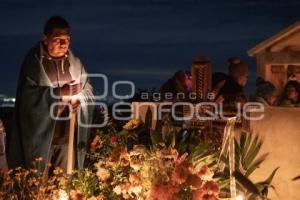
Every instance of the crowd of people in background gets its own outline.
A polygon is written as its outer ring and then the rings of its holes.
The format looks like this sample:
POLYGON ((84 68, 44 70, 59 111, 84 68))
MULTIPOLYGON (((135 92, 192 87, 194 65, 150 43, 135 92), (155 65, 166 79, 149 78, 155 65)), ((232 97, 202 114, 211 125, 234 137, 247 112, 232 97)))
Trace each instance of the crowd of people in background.
POLYGON ((300 95, 299 97, 300 89, 300 84, 298 81, 294 80, 289 80, 285 85, 283 94, 280 95, 276 94, 276 89, 274 85, 271 82, 263 80, 262 78, 258 78, 256 84, 256 100, 261 103, 262 103, 266 106, 271 106, 292 107, 299 107, 300 105, 300 95))
MULTIPOLYGON (((293 79, 288 81, 285 86, 282 94, 278 94, 275 86, 270 82, 258 77, 256 81, 256 88, 254 96, 250 97, 245 94, 244 90, 244 86, 246 85, 248 77, 248 68, 247 64, 238 58, 236 57, 228 59, 228 74, 220 72, 216 72, 212 74, 212 88, 211 92, 215 94, 214 102, 219 103, 229 104, 238 102, 243 103, 251 100, 259 102, 267 106, 296 107, 300 107, 300 83, 296 80, 293 79)), ((192 79, 190 71, 185 71, 179 70, 168 80, 161 86, 160 91, 162 94, 166 93, 170 93, 174 94, 179 93, 188 93, 192 91, 192 79)))
MULTIPOLYGON (((246 102, 247 98, 243 90, 247 82, 248 76, 248 68, 246 63, 242 61, 238 58, 231 58, 227 61, 229 62, 228 71, 230 73, 226 74, 221 72, 216 72, 212 74, 212 78, 211 89, 210 93, 213 93, 214 98, 208 100, 212 100, 218 103, 229 103, 237 101, 246 102)), ((174 94, 178 93, 182 93, 186 94, 193 91, 192 86, 192 77, 190 71, 185 71, 179 70, 168 80, 161 86, 160 91, 161 94, 170 93, 174 94)), ((196 60, 199 58, 197 57, 194 59, 196 60)), ((176 101, 177 99, 173 99, 176 101)))

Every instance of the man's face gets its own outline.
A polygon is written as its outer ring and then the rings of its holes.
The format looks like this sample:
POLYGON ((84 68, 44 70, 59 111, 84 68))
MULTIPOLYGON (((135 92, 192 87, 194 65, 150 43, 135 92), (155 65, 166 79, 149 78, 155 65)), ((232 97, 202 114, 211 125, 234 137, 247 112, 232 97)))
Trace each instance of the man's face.
POLYGON ((295 87, 293 86, 288 86, 286 90, 286 94, 287 98, 294 100, 297 100, 298 99, 298 95, 299 95, 295 87))
POLYGON ((242 76, 238 77, 237 81, 239 85, 244 87, 246 85, 248 78, 248 74, 244 74, 246 75, 240 75, 242 76))
POLYGON ((56 28, 52 31, 54 32, 50 35, 44 35, 44 42, 47 48, 48 54, 52 57, 60 57, 64 56, 67 52, 69 48, 70 42, 70 36, 67 30, 63 29, 58 29, 56 28))

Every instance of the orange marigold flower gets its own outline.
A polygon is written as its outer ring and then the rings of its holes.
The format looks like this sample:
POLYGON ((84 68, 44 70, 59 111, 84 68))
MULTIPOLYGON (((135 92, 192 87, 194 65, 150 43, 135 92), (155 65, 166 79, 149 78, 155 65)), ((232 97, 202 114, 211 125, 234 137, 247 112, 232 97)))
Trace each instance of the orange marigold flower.
POLYGON ((194 190, 192 194, 192 200, 204 200, 202 199, 203 193, 204 192, 200 189, 196 189, 198 190, 194 190))
POLYGON ((120 156, 120 165, 123 166, 128 166, 130 164, 129 159, 130 161, 129 156, 127 153, 122 153, 120 156))
POLYGON ((205 165, 206 166, 203 166, 197 174, 202 180, 204 180, 208 181, 212 180, 212 178, 214 174, 210 169, 209 167, 205 165))
POLYGON ((207 194, 209 194, 218 195, 220 191, 218 186, 216 182, 213 181, 209 181, 205 183, 202 188, 204 193, 207 194))
POLYGON ((202 183, 202 180, 196 175, 192 174, 188 176, 187 181, 186 181, 188 185, 190 185, 195 188, 199 189, 201 187, 202 183))
POLYGON ((177 158, 176 163, 179 164, 185 161, 186 161, 187 157, 188 157, 188 153, 184 153, 184 154, 177 158))
POLYGON ((154 185, 153 185, 150 191, 149 195, 148 200, 162 200, 160 199, 167 200, 173 200, 177 199, 176 196, 179 191, 180 191, 179 188, 176 187, 172 185, 168 184, 156 184, 154 185))
POLYGON ((130 167, 136 171, 139 171, 140 170, 142 166, 142 162, 138 160, 139 161, 131 161, 130 163, 130 167))
POLYGON ((107 159, 107 163, 110 165, 114 165, 115 163, 120 162, 121 165, 126 166, 129 164, 129 155, 123 147, 117 147, 113 149, 110 155, 107 159))
POLYGON ((85 198, 84 194, 78 191, 72 190, 70 193, 71 199, 74 200, 84 200, 85 198))
POLYGON ((141 182, 141 178, 138 173, 133 173, 129 175, 129 182, 134 185, 139 185, 141 182))
POLYGON ((98 135, 96 135, 91 143, 90 148, 91 151, 94 152, 95 152, 100 149, 103 145, 103 141, 102 141, 100 136, 98 135))
POLYGON ((137 128, 141 123, 141 121, 137 119, 133 119, 129 121, 123 126, 124 129, 129 130, 133 130, 137 128))
POLYGON ((54 175, 62 174, 63 173, 63 169, 59 167, 56 167, 53 171, 54 175))
POLYGON ((99 179, 103 182, 107 181, 110 177, 111 176, 109 171, 107 169, 100 167, 98 167, 97 170, 96 174, 99 179))
POLYGON ((187 179, 189 175, 189 164, 188 162, 184 162, 176 166, 174 170, 173 171, 171 178, 172 181, 178 184, 182 184, 182 183, 186 182, 187 179))
POLYGON ((87 199, 88 200, 105 200, 105 197, 103 195, 102 195, 95 196, 97 197, 94 196, 87 199))
POLYGON ((217 200, 218 199, 215 195, 211 194, 205 194, 202 196, 202 200, 217 200))

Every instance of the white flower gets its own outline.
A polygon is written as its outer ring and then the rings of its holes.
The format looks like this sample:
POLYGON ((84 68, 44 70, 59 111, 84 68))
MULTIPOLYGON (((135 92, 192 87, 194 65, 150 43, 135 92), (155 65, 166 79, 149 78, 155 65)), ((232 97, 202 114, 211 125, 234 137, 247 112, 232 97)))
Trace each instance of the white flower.
POLYGON ((122 193, 122 187, 120 185, 116 185, 118 186, 115 186, 113 190, 117 195, 121 195, 122 193))
POLYGON ((107 169, 100 167, 97 168, 97 172, 96 174, 99 179, 103 182, 107 181, 110 177, 110 173, 107 169))
POLYGON ((129 194, 135 194, 136 196, 139 195, 142 191, 142 187, 140 186, 132 186, 134 187, 130 187, 128 191, 129 194))
POLYGON ((67 192, 64 190, 60 189, 58 195, 58 200, 68 200, 69 199, 68 196, 67 192))

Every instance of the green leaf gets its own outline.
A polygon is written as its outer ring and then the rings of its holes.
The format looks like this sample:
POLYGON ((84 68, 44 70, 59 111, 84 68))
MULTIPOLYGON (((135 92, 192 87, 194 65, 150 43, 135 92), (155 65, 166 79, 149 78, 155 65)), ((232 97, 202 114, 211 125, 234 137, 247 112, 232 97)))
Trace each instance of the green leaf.
POLYGON ((155 147, 159 145, 159 143, 163 142, 162 141, 161 135, 155 131, 151 130, 150 131, 150 135, 152 146, 155 147))
POLYGON ((239 171, 235 171, 233 174, 237 181, 245 188, 250 192, 252 193, 260 196, 261 195, 260 191, 259 191, 254 183, 249 179, 241 173, 239 171))
POLYGON ((250 165, 251 165, 255 158, 258 154, 261 148, 262 144, 262 143, 258 138, 258 136, 256 136, 251 144, 246 156, 245 157, 244 164, 243 162, 244 166, 244 169, 248 169, 250 165))
MULTIPOLYGON (((252 133, 248 133, 244 132, 241 134, 245 136, 245 144, 243 148, 241 145, 241 157, 244 158, 245 158, 246 155, 249 150, 249 147, 252 141, 252 133)), ((243 161, 244 163, 244 160, 243 161)))
POLYGON ((122 130, 118 133, 122 136, 127 136, 129 133, 129 131, 125 129, 122 130))
POLYGON ((236 164, 238 164, 241 158, 241 147, 236 139, 234 139, 235 147, 235 156, 236 164))
POLYGON ((266 180, 261 183, 264 184, 270 185, 270 184, 272 181, 274 177, 274 176, 278 170, 279 168, 278 166, 277 168, 273 170, 273 171, 270 175, 266 180))
POLYGON ((296 181, 300 179, 300 175, 295 177, 291 180, 296 181))
POLYGON ((266 153, 262 155, 254 161, 251 165, 247 170, 245 175, 248 176, 250 176, 254 171, 255 170, 258 168, 259 168, 260 164, 265 160, 268 155, 268 153, 266 153))
MULTIPOLYGON (((240 137, 240 141, 239 144, 240 150, 245 148, 245 145, 247 137, 247 133, 246 132, 242 132, 240 137)), ((242 153, 241 150, 240 153, 242 153)))

